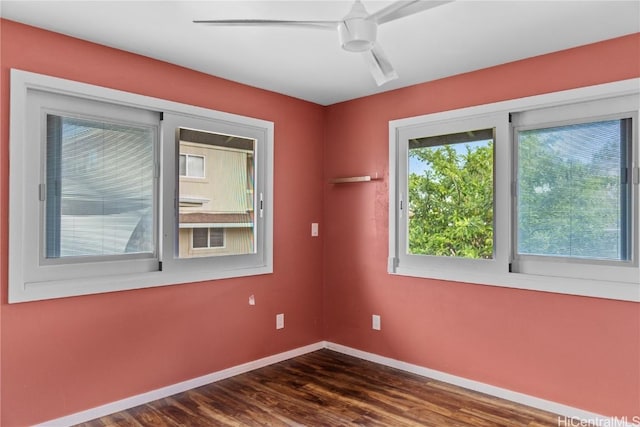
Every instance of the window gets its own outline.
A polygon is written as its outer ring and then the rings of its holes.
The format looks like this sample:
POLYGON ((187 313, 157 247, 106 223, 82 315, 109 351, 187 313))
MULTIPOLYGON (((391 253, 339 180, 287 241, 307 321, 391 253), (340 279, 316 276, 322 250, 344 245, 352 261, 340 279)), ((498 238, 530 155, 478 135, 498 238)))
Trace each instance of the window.
POLYGON ((9 302, 17 302, 268 273, 272 272, 273 202, 273 123, 16 70, 11 71, 11 90, 9 284, 9 302))
POLYGON ((629 260, 630 248, 625 232, 630 225, 629 183, 625 173, 629 168, 626 152, 630 150, 630 118, 624 119, 517 131, 518 168, 517 177, 517 254, 571 258, 579 258, 624 261, 629 260))
POLYGON ((196 249, 217 248, 222 248, 225 246, 224 237, 225 236, 224 229, 220 228, 194 228, 192 231, 192 248, 196 249))
POLYGON ((619 280, 633 280, 637 273, 637 242, 633 232, 637 227, 633 189, 633 128, 637 115, 630 104, 629 111, 617 113, 624 105, 622 98, 617 103, 610 100, 590 104, 590 118, 581 118, 585 105, 574 105, 514 114, 512 119, 514 126, 514 149, 516 154, 514 212, 514 249, 512 271, 533 274, 542 269, 556 276, 606 279, 615 277, 619 280))
POLYGON ((267 137, 265 130, 259 127, 221 121, 213 121, 206 118, 165 112, 162 124, 163 134, 175 136, 173 141, 167 140, 163 168, 167 170, 178 170, 179 154, 191 153, 204 157, 207 170, 207 179, 194 182, 178 175, 164 174, 164 188, 171 189, 168 194, 176 194, 179 201, 177 213, 173 205, 163 204, 166 231, 163 243, 163 270, 187 269, 194 274, 206 275, 213 269, 219 271, 229 270, 242 272, 249 267, 260 270, 266 263, 271 268, 272 219, 269 213, 271 201, 266 196, 272 192, 270 188, 272 178, 264 175, 273 159, 266 143, 267 137), (193 232, 199 228, 225 228, 224 248, 193 248, 193 232), (254 191, 248 197, 247 190, 247 181, 253 181, 254 191), (252 169, 247 168, 248 158, 255 165, 252 169), (185 202, 200 199, 200 204, 185 202))
POLYGON ((158 180, 154 173, 158 153, 159 113, 34 89, 26 93, 26 122, 32 124, 24 128, 24 144, 17 145, 18 138, 13 133, 11 146, 10 261, 20 260, 19 266, 12 264, 12 272, 20 273, 16 281, 22 285, 30 282, 35 289, 47 282, 73 281, 94 276, 109 276, 115 271, 125 274, 137 274, 158 271, 159 257, 156 229, 159 223, 157 208, 158 180))
POLYGON ((179 214, 178 258, 212 256, 255 254, 255 232, 260 231, 254 227, 254 202, 253 192, 247 195, 247 186, 253 185, 254 177, 253 162, 257 139, 249 138, 207 130, 207 123, 199 123, 197 129, 179 127, 177 132, 179 149, 182 153, 189 152, 198 154, 180 154, 180 163, 185 155, 188 162, 191 157, 201 159, 203 164, 208 165, 208 180, 193 180, 181 175, 179 180, 178 191, 180 201, 179 214), (195 237, 204 226, 213 229, 227 228, 227 243, 224 250, 207 252, 190 250, 196 248, 208 248, 212 246, 195 246, 195 237), (197 205, 194 200, 199 200, 203 202, 197 205))
POLYGON ((65 262, 82 257, 103 257, 130 254, 145 254, 152 256, 156 251, 153 223, 157 221, 154 208, 156 185, 154 175, 156 140, 156 129, 152 126, 136 126, 129 124, 113 124, 103 121, 50 114, 46 114, 46 176, 44 198, 44 258, 49 262, 63 258, 65 262))
POLYGON ((496 179, 495 158, 496 143, 503 143, 508 128, 499 125, 503 114, 467 117, 459 121, 438 121, 397 129, 397 143, 391 144, 392 155, 397 160, 393 166, 397 174, 397 184, 393 204, 397 208, 392 212, 393 244, 390 260, 390 270, 411 275, 419 275, 450 270, 453 275, 457 270, 475 271, 490 271, 496 259, 505 259, 509 254, 495 243, 500 236, 496 229, 496 222, 504 220, 502 212, 496 212, 495 208, 503 181, 496 179))
POLYGON ((179 163, 179 174, 181 177, 200 178, 205 178, 205 157, 191 154, 180 154, 179 163))
POLYGON ((408 141, 409 170, 408 189, 408 253, 413 254, 481 259, 493 259, 493 150, 494 128, 412 139, 408 141))
POLYGON ((390 151, 389 272, 393 274, 636 301, 640 300, 638 197, 638 79, 394 121, 390 122, 390 151))

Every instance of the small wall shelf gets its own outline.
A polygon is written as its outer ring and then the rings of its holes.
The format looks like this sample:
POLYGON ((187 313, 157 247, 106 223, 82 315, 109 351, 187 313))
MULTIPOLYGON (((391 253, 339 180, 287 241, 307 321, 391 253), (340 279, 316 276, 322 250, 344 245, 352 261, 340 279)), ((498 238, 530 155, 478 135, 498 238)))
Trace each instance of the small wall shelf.
POLYGON ((381 179, 376 172, 375 176, 368 175, 360 176, 344 177, 334 178, 330 180, 331 185, 332 184, 354 183, 363 182, 367 182, 381 179))

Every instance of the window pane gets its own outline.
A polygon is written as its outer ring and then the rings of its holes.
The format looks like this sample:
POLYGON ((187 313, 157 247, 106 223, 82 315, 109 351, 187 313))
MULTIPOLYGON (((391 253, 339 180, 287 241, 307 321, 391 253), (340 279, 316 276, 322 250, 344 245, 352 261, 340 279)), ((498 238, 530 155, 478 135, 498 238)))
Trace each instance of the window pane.
POLYGON ((180 155, 179 158, 179 175, 182 176, 186 176, 187 172, 187 166, 186 155, 180 155))
POLYGON ((154 197, 154 133, 148 128, 113 124, 90 120, 47 115, 47 140, 46 223, 45 254, 47 258, 117 255, 129 253, 154 253, 153 213, 154 197))
POLYGON ((210 247, 224 247, 224 229, 220 228, 210 228, 210 247))
POLYGON ((631 134, 626 130, 630 124, 630 119, 624 119, 530 130, 518 131, 518 197, 517 210, 518 232, 518 253, 522 254, 619 260, 628 260, 628 243, 625 238, 629 220, 626 175, 625 170, 627 159, 626 148, 631 134))
POLYGON ((408 253, 413 254, 485 259, 493 258, 493 141, 494 129, 486 129, 460 133, 413 139, 409 140, 408 215, 408 253))
POLYGON ((208 228, 193 228, 193 248, 208 248, 208 228))
POLYGON ((254 198, 252 189, 254 184, 254 146, 256 140, 190 129, 180 129, 179 152, 186 155, 188 176, 193 176, 193 167, 200 167, 204 180, 179 179, 179 235, 178 256, 182 258, 229 255, 250 254, 255 253, 254 240, 254 198), (202 229, 210 239, 204 246, 196 246, 196 234, 198 229, 202 229), (216 248, 216 251, 189 251, 189 230, 193 230, 193 248, 216 248))
POLYGON ((187 157, 187 175, 190 177, 194 177, 201 178, 205 176, 204 165, 204 157, 189 155, 187 157))

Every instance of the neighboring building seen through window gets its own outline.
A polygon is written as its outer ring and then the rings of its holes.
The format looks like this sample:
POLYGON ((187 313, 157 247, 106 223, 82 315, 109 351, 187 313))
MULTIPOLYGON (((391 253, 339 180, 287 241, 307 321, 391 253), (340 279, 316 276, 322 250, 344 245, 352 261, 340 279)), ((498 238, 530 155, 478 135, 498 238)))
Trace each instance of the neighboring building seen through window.
POLYGON ((179 188, 179 258, 231 255, 254 253, 254 196, 253 192, 254 172, 253 162, 255 141, 251 139, 197 130, 181 128, 179 132, 180 169, 179 188), (194 159, 199 159, 199 165, 205 165, 200 178, 192 179, 190 163, 194 159), (183 175, 183 162, 186 168, 183 175))

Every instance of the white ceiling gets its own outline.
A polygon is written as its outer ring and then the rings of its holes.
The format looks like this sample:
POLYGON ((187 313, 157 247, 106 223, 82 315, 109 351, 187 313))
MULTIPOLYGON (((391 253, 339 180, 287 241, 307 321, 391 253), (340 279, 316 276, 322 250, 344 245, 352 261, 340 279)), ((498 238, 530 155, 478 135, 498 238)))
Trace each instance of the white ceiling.
MULTIPOLYGON (((360 55, 343 51, 339 46, 337 31, 298 28, 216 27, 192 24, 193 19, 251 19, 340 20, 350 10, 351 0, 229 1, 59 1, 1 0, 0 14, 5 18, 154 58, 238 82, 326 105, 551 52, 608 39, 640 31, 640 0, 610 1, 517 1, 460 0, 381 25, 378 32, 378 40, 400 76, 397 80, 377 88, 360 55)), ((362 0, 368 11, 374 12, 393 2, 362 0)))

